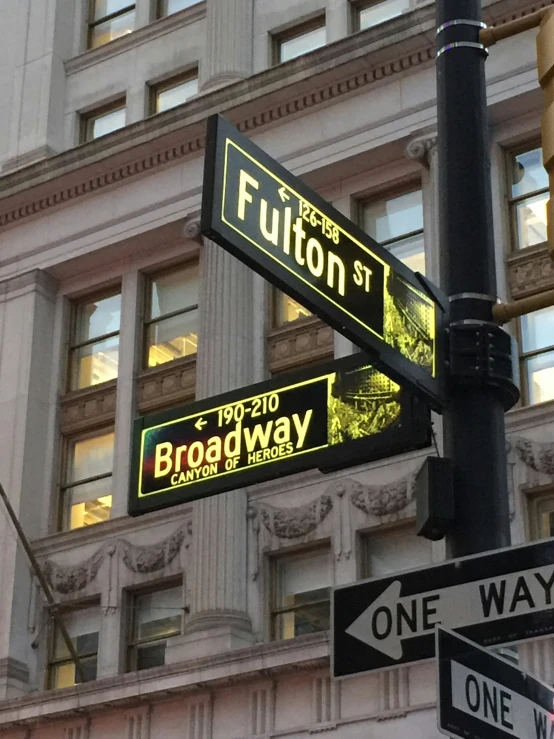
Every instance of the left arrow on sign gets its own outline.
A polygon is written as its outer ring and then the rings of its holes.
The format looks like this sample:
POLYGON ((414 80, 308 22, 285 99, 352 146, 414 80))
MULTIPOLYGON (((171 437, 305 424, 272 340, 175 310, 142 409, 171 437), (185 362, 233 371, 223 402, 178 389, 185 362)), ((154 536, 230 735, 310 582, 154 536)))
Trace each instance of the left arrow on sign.
POLYGON ((278 192, 282 201, 285 202, 289 200, 290 200, 290 196, 284 186, 278 190, 278 192))
POLYGON ((205 421, 201 416, 196 422, 194 425, 196 429, 200 431, 207 423, 209 422, 205 421))

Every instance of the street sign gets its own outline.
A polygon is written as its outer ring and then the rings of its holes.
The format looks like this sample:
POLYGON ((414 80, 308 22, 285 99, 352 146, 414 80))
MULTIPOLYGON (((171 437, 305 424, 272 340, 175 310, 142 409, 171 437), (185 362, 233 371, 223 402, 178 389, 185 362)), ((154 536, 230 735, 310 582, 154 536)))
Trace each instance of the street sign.
POLYGON ((178 408, 136 419, 134 429, 129 514, 135 515, 312 468, 328 471, 422 447, 430 443, 430 421, 428 407, 367 363, 366 355, 358 354, 301 372, 287 375, 178 408))
POLYGON ((434 629, 437 624, 455 629, 475 641, 486 646, 522 640, 554 633, 554 539, 518 547, 509 548, 449 561, 433 566, 335 588, 332 599, 332 660, 334 677, 342 677, 407 664, 434 656, 434 629))
POLYGON ((438 680, 438 729, 444 734, 465 739, 512 739, 552 739, 554 735, 554 689, 527 674, 510 662, 447 630, 437 627, 436 644, 438 680))
POLYGON ((215 241, 275 285, 307 307, 369 354, 376 365, 402 385, 424 396, 439 410, 442 404, 440 334, 443 313, 438 290, 417 276, 396 258, 255 145, 222 117, 216 115, 208 118, 201 224, 202 233, 215 241))

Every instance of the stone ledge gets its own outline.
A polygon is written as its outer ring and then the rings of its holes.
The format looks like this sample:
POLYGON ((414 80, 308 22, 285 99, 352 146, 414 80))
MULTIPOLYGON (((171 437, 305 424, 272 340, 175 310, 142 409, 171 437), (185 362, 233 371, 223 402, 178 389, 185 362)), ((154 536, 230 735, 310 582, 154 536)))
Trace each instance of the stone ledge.
POLYGON ((104 712, 115 707, 134 706, 146 700, 161 700, 185 694, 195 693, 259 678, 292 672, 327 667, 329 663, 329 632, 322 632, 285 641, 260 644, 243 649, 237 649, 220 655, 199 658, 182 663, 117 676, 60 690, 39 692, 0 703, 0 731, 15 726, 21 727, 37 722, 86 713, 104 712))

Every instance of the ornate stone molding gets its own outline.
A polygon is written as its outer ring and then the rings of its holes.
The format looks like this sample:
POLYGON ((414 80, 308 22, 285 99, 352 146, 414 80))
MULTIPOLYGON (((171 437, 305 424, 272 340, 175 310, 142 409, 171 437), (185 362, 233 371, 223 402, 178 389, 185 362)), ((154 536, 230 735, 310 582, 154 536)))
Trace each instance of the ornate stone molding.
POLYGON ((69 393, 61 398, 60 430, 62 434, 76 433, 94 424, 105 424, 113 421, 115 413, 116 395, 116 382, 112 381, 101 385, 81 391, 69 393))
POLYGON ((183 359, 173 361, 154 369, 144 371, 137 379, 137 401, 139 412, 143 413, 152 411, 166 405, 177 405, 194 399, 196 382, 196 356, 190 356, 183 359))
POLYGON ((406 507, 413 497, 413 488, 418 470, 392 482, 381 485, 369 485, 360 483, 356 481, 350 481, 354 488, 350 495, 350 501, 354 506, 368 515, 381 516, 397 513, 406 507))
POLYGON ((333 501, 331 496, 325 494, 302 506, 286 508, 275 507, 269 504, 257 503, 251 506, 248 514, 251 519, 258 513, 264 526, 269 533, 280 539, 291 539, 303 537, 312 532, 326 519, 333 507, 333 501))
POLYGON ((523 250, 508 258, 508 280, 511 296, 515 299, 522 298, 541 291, 554 288, 554 263, 550 258, 546 247, 534 248, 523 250))
POLYGON ((183 227, 183 235, 185 239, 193 241, 197 243, 201 246, 203 245, 203 239, 200 230, 200 215, 194 215, 187 218, 183 227))
POLYGON ((510 441, 511 446, 521 461, 528 467, 536 472, 554 476, 554 442, 539 442, 523 437, 517 437, 510 441))
POLYGON ((73 565, 61 565, 50 559, 46 560, 43 566, 45 576, 52 590, 63 595, 79 592, 87 587, 96 577, 106 558, 112 559, 116 553, 120 556, 123 563, 127 569, 136 574, 148 574, 161 571, 171 564, 179 553, 187 536, 191 536, 191 525, 188 521, 169 536, 159 542, 149 545, 142 546, 133 544, 123 539, 106 543, 87 559, 80 563, 73 565))
POLYGON ((267 337, 268 365, 271 372, 277 373, 305 363, 309 363, 332 357, 334 349, 334 339, 333 330, 316 317, 308 317, 270 331, 267 337))
POLYGON ((437 134, 429 134, 429 135, 416 138, 411 140, 405 147, 405 155, 410 159, 417 161, 424 167, 429 168, 429 154, 437 146, 437 134))

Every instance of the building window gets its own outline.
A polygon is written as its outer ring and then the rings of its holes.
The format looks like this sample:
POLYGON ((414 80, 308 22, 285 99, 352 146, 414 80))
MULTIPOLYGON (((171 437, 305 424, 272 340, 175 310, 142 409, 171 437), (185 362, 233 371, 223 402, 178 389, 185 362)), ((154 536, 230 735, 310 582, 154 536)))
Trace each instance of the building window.
POLYGON ((186 74, 173 78, 152 88, 152 113, 155 114, 163 112, 182 104, 198 93, 198 79, 197 72, 186 74))
POLYGON ((548 307, 520 317, 522 377, 524 383, 525 395, 530 405, 554 399, 554 307, 548 307))
POLYGON ((182 586, 178 585, 167 589, 134 595, 130 602, 131 629, 128 647, 128 670, 133 671, 164 665, 165 659, 166 642, 169 637, 179 635, 182 630, 182 622, 184 610, 183 603, 182 586))
POLYGON ((411 4, 411 0, 381 0, 379 1, 355 3, 353 6, 353 30, 358 31, 382 23, 400 15, 409 9, 411 4))
POLYGON ((377 201, 367 203, 362 205, 362 218, 364 230, 379 243, 386 248, 408 267, 412 270, 425 274, 425 259, 423 223, 423 209, 422 190, 418 189, 377 201))
POLYGON ((198 264, 194 263, 162 274, 151 279, 148 285, 146 318, 145 323, 146 367, 154 367, 185 356, 193 355, 197 352, 198 332, 198 264))
POLYGON ((543 165, 542 148, 536 148, 511 156, 510 177, 511 194, 510 202, 515 248, 520 249, 545 243, 547 239, 547 204, 549 197, 549 185, 547 173, 543 165))
MULTIPOLYGON (((101 615, 99 606, 93 606, 62 613, 64 624, 78 655, 84 675, 84 682, 95 681, 97 674, 97 660, 101 615)), ((48 669, 48 685, 50 689, 70 687, 80 682, 75 666, 57 625, 54 625, 48 669)))
POLYGON ((120 320, 121 316, 121 296, 119 292, 77 304, 74 311, 70 352, 70 370, 69 384, 70 390, 77 390, 96 385, 115 379, 118 373, 120 320))
POLYGON ((111 105, 103 107, 82 116, 81 135, 81 142, 83 143, 91 141, 124 127, 126 122, 126 109, 124 100, 121 100, 111 105))
POLYGON ((362 554, 363 552, 362 573, 364 577, 379 577, 405 570, 427 565, 432 561, 432 543, 425 538, 416 536, 415 531, 412 527, 403 527, 369 533, 363 537, 362 554))
POLYGON ((165 17, 196 4, 198 4, 199 0, 159 0, 158 5, 158 18, 165 17))
POLYGON ((279 558, 274 561, 274 593, 272 615, 272 633, 274 639, 288 639, 297 636, 330 629, 330 587, 332 582, 331 561, 330 553, 326 550, 279 558))
POLYGON ((529 512, 530 534, 532 539, 540 539, 554 537, 554 491, 549 494, 532 497, 528 508, 529 512))
POLYGON ((276 288, 272 288, 272 326, 276 328, 297 320, 303 318, 313 315, 310 311, 295 300, 276 288))
POLYGON ((285 33, 274 36, 274 63, 277 64, 290 60, 314 50, 326 44, 326 35, 325 18, 323 16, 310 22, 295 27, 285 33))
POLYGON ((98 47, 129 33, 133 31, 135 26, 135 3, 128 0, 90 0, 89 7, 88 40, 88 48, 90 49, 98 47))
POLYGON ((75 529, 109 520, 112 503, 112 482, 114 434, 110 432, 68 442, 65 480, 61 493, 61 526, 62 530, 75 529))

